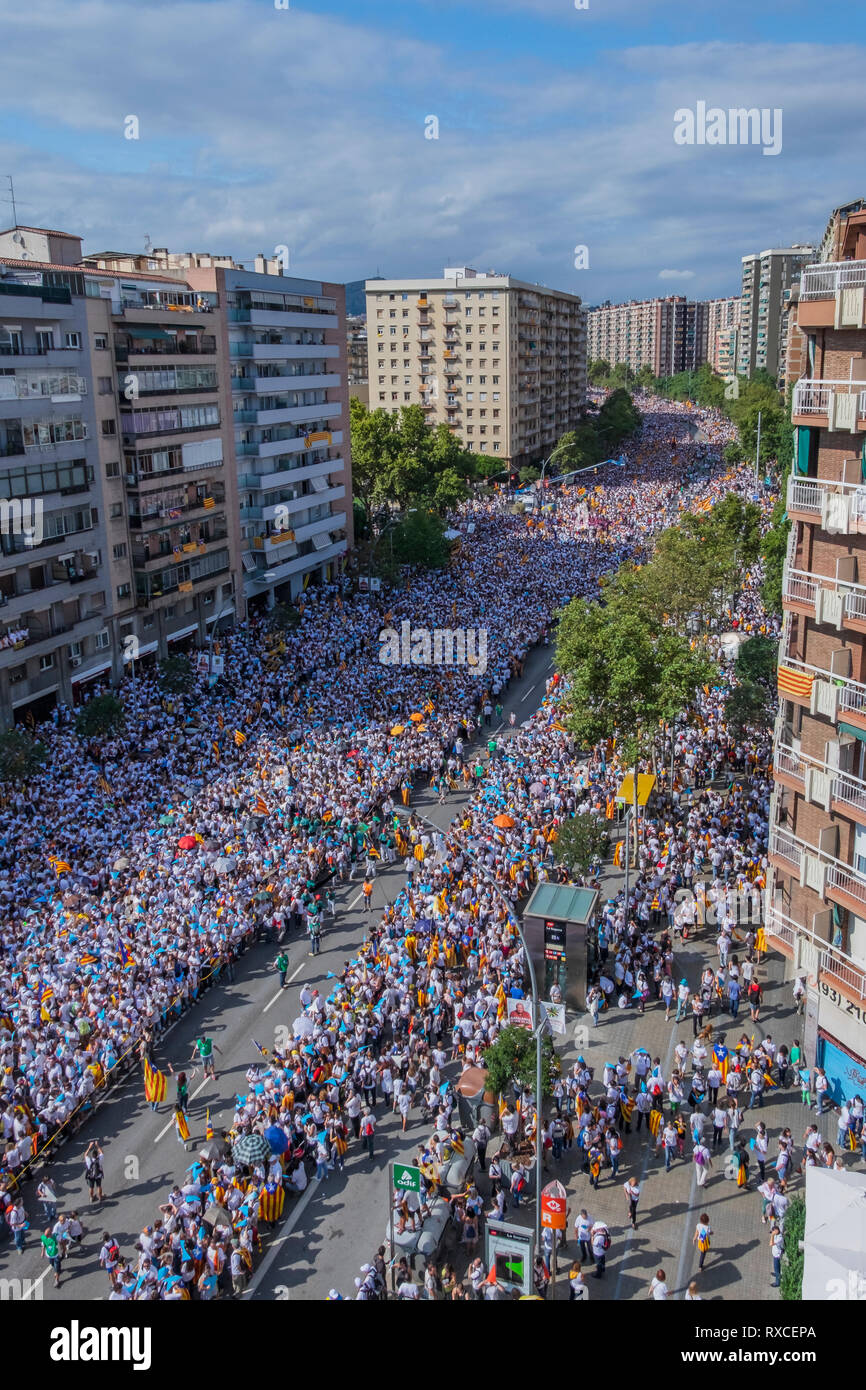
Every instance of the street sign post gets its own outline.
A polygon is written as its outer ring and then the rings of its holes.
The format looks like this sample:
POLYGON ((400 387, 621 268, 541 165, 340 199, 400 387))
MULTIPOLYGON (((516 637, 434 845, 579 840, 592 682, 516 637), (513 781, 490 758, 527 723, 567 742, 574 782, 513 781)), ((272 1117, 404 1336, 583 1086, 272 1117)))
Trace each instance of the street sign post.
POLYGON ((534 1238, 531 1229, 497 1221, 488 1221, 485 1233, 485 1261, 489 1270, 495 1270, 496 1282, 509 1291, 517 1288, 523 1296, 533 1293, 534 1238))
POLYGON ((395 1163, 392 1166, 392 1177, 394 1189, 403 1191, 420 1192, 420 1167, 395 1163))
POLYGON ((541 1190, 541 1226, 550 1228, 554 1233, 551 1254, 550 1283, 552 1301, 556 1296, 558 1231, 566 1229, 567 1217, 567 1192, 563 1184, 554 1179, 541 1190))
POLYGON ((417 1166, 394 1163, 393 1160, 390 1164, 389 1214, 390 1251, 391 1265, 391 1279, 392 1291, 395 1285, 395 1271, 396 1257, 394 1223, 394 1194, 395 1190, 406 1192, 420 1192, 420 1170, 417 1166))

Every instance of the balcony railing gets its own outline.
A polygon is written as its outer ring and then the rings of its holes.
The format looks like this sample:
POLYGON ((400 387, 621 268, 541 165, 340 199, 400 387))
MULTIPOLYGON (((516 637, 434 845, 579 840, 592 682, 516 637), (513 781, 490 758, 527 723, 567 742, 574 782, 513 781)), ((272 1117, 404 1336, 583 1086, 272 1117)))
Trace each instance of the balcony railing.
POLYGON ((807 942, 818 951, 818 979, 828 981, 833 978, 850 990, 861 1000, 866 999, 866 967, 840 948, 832 946, 810 929, 798 923, 784 913, 774 904, 767 903, 764 909, 764 927, 767 937, 779 941, 790 953, 797 967, 802 965, 800 942, 807 942))
MULTIPOLYGON (((780 665, 806 677, 811 677, 812 681, 820 680, 837 693, 838 703, 836 714, 832 714, 819 706, 819 712, 826 713, 835 718, 837 714, 853 713, 866 718, 866 685, 849 677, 817 667, 793 657, 782 653, 780 657, 780 665)), ((784 693, 789 693, 781 687, 784 693)))
POLYGON ((830 800, 845 804, 866 817, 866 782, 850 772, 835 768, 815 758, 804 756, 791 747, 780 743, 776 747, 774 754, 774 769, 805 786, 808 770, 812 769, 830 778, 830 800))
POLYGON ((866 484, 831 480, 798 478, 791 476, 788 483, 787 512, 800 514, 813 520, 824 529, 837 534, 866 534, 866 484))
POLYGON ((800 838, 782 826, 774 825, 771 829, 769 844, 769 853, 784 862, 796 876, 823 896, 835 892, 855 901, 861 905, 866 905, 866 876, 850 865, 846 864, 800 838), (815 884, 813 872, 816 868, 823 881, 819 884, 815 884))
POLYGON ((792 416, 826 416, 830 413, 833 397, 853 395, 857 397, 856 413, 858 418, 866 414, 866 390, 861 382, 846 380, 814 379, 802 378, 795 384, 793 396, 792 416))
POLYGON ((799 298, 801 302, 834 297, 840 290, 862 286, 866 286, 866 261, 853 261, 851 262, 834 262, 806 267, 802 274, 799 298))
POLYGON ((785 567, 783 594, 785 603, 796 603, 813 609, 816 620, 838 624, 839 618, 866 622, 866 586, 845 580, 833 578, 785 567))

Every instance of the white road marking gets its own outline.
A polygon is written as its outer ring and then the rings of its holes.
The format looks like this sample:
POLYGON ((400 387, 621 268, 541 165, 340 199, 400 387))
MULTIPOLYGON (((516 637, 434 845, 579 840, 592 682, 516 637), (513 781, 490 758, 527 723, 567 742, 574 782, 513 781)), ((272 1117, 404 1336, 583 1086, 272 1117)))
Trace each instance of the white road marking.
POLYGON ((22 1294, 22 1301, 31 1297, 41 1285, 48 1273, 51 1266, 48 1266, 36 1280, 31 1283, 28 1280, 29 1285, 27 1292, 22 1294))
POLYGON ((538 681, 529 688, 521 699, 520 703, 523 703, 535 689, 538 683, 538 681))
POLYGON ((264 1258, 243 1296, 248 1297, 252 1295, 264 1277, 274 1260, 281 1244, 289 1238, 319 1184, 315 1178, 310 1181, 306 1190, 299 1200, 294 1203, 293 1208, 281 1233, 269 1246, 264 1258))
MULTIPOLYGON (((284 990, 280 989, 274 997, 264 1006, 263 1013, 268 1011, 273 1004, 282 996, 284 990)), ((303 967, 303 962, 301 962, 291 976, 287 978, 286 985, 290 984, 300 972, 303 967)))

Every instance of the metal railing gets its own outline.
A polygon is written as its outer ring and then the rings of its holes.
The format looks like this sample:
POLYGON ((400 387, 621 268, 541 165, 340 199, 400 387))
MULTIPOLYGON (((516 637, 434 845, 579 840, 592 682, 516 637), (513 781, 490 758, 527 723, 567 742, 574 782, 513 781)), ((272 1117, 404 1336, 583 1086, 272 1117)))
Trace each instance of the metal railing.
POLYGON ((861 1000, 866 998, 866 967, 839 947, 832 946, 810 929, 796 922, 784 913, 774 904, 765 904, 764 927, 766 935, 783 943, 790 950, 797 966, 801 963, 798 957, 798 942, 803 939, 818 948, 818 977, 830 976, 852 990, 861 1000))
POLYGON ((792 415, 813 415, 822 416, 828 414, 831 397, 836 394, 848 395, 853 394, 859 397, 857 410, 858 416, 866 413, 866 390, 861 382, 837 380, 801 378, 794 386, 792 409, 792 415))
POLYGON ((807 267, 803 270, 799 296, 800 302, 833 297, 842 289, 866 286, 866 261, 853 261, 849 262, 833 262, 807 267))

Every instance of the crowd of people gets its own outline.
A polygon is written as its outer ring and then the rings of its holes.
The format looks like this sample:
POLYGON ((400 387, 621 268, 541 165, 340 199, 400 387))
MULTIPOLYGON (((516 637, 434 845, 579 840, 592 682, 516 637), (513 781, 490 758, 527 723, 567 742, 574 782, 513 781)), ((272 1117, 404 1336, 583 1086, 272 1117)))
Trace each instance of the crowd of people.
MULTIPOLYGON (((404 857, 407 879, 327 998, 311 993, 284 1048, 261 1055, 237 1104, 231 1139, 270 1132, 272 1152, 257 1164, 236 1164, 227 1145, 195 1163, 141 1244, 135 1271, 109 1255, 112 1297, 210 1297, 228 1286, 242 1293, 263 1221, 315 1172, 323 1180, 354 1142, 374 1153, 377 1102, 389 1104, 408 1124, 419 1101, 434 1124, 418 1155, 429 1191, 461 1136, 443 1068, 451 1061, 477 1062, 524 988, 524 960, 511 909, 537 880, 555 875, 556 824, 576 812, 605 818, 622 771, 604 746, 582 755, 560 718, 561 685, 552 677, 540 710, 518 728, 485 735, 533 644, 547 639, 553 614, 571 596, 594 594, 601 574, 645 554, 654 533, 694 506, 709 506, 732 489, 751 495, 749 470, 723 469, 718 452, 733 432, 723 416, 694 411, 705 439, 698 443, 680 405, 648 398, 643 427, 621 467, 607 466, 586 486, 551 486, 538 513, 517 515, 497 498, 469 503, 455 521, 474 524, 447 576, 412 573, 402 591, 358 594, 348 578, 303 594, 297 626, 275 637, 264 620, 251 619, 224 639, 226 679, 208 696, 200 688, 165 698, 155 674, 139 670, 123 689, 124 730, 83 740, 63 708, 38 732, 49 748, 45 769, 7 803, 0 820, 0 1049, 6 1146, 0 1176, 9 1207, 20 1207, 20 1176, 53 1139, 68 1133, 121 1068, 147 1055, 168 1025, 262 933, 276 940, 291 925, 316 928, 322 879, 371 854, 404 857), (425 628, 484 627, 488 635, 488 667, 381 665, 379 633, 422 616, 425 628), (443 799, 461 785, 470 797, 445 833, 411 811, 411 787, 433 780, 443 799), (205 1219, 212 1206, 229 1211, 229 1225, 205 1219)), ((732 950, 727 895, 760 893, 766 864, 769 739, 736 739, 725 729, 725 688, 700 692, 673 732, 674 781, 660 777, 653 827, 643 840, 630 899, 610 902, 599 935, 594 1017, 611 1007, 643 1008, 653 992, 680 1017, 671 939, 691 926, 675 896, 712 868, 709 901, 721 905, 720 966, 689 1000, 697 1040, 711 1007, 749 993, 748 962, 762 949, 759 930, 743 953, 732 950), (740 775, 729 795, 709 787, 722 771, 740 775)), ((632 1105, 640 1126, 644 1092, 616 1076, 593 1098, 585 1074, 561 1078, 555 1115, 542 1126, 552 1148, 581 1142, 591 1171, 605 1161, 632 1105)), ((514 1143, 501 1158, 496 1203, 521 1197, 520 1144, 532 1144, 538 1124, 533 1096, 516 1095, 501 1118, 514 1143)), ((756 574, 748 578, 736 612, 718 615, 718 630, 776 631, 759 604, 756 574)), ((713 1071, 683 1066, 661 1085, 674 1114, 710 1091, 713 1071)), ((749 1046, 731 1065, 729 1076, 763 1074, 766 1054, 749 1046)), ((480 1216, 473 1193, 453 1208, 470 1245, 480 1216)), ((356 1284, 368 1296, 382 1272, 374 1260, 356 1284)))

